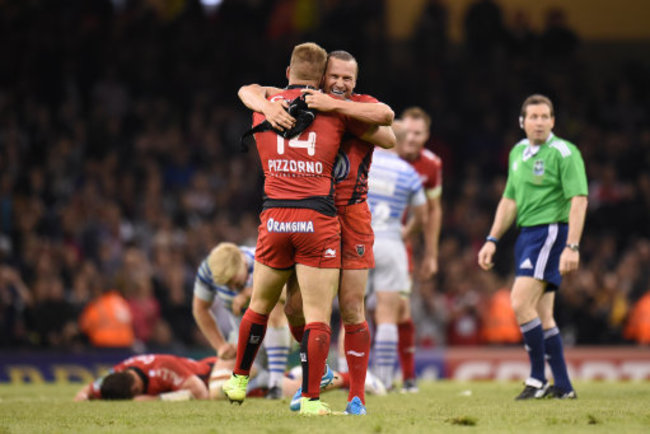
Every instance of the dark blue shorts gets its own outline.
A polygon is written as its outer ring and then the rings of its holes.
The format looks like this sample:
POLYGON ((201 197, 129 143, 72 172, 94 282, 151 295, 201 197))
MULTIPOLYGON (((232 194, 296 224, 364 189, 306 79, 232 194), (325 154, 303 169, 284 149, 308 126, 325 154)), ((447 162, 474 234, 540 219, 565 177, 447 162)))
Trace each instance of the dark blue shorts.
POLYGON ((522 227, 515 246, 515 275, 533 277, 548 283, 546 290, 551 291, 557 290, 561 283, 562 278, 559 272, 559 258, 566 245, 568 226, 565 222, 527 227, 522 227))

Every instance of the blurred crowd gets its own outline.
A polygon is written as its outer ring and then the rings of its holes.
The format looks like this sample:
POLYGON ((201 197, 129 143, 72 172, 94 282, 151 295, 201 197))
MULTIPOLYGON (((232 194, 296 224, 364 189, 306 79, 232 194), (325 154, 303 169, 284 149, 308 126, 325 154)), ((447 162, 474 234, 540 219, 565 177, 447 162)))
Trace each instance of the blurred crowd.
POLYGON ((532 92, 546 93, 556 104, 556 134, 578 144, 588 171, 590 207, 581 248, 581 269, 566 279, 557 301, 558 320, 567 344, 610 344, 650 341, 636 333, 633 325, 648 317, 650 282, 650 67, 633 56, 610 64, 576 36, 560 9, 549 10, 544 31, 534 32, 525 11, 504 11, 491 0, 478 0, 466 11, 464 44, 451 44, 447 38, 447 12, 444 1, 429 1, 409 40, 391 40, 385 30, 385 10, 374 0, 292 1, 224 0, 218 7, 206 8, 196 0, 165 2, 118 0, 92 1, 0 2, 0 210, 0 347, 81 348, 92 345, 137 346, 152 352, 206 345, 191 316, 192 285, 198 264, 218 241, 255 245, 262 180, 256 152, 239 152, 239 139, 250 123, 250 115, 236 99, 237 87, 252 81, 281 86, 292 45, 311 39, 329 50, 344 49, 357 56, 360 66, 358 91, 375 95, 396 111, 418 104, 432 115, 434 122, 429 147, 444 160, 443 220, 439 273, 433 281, 417 282, 413 305, 420 346, 519 342, 519 336, 496 338, 486 328, 495 315, 511 320, 507 296, 513 268, 511 252, 516 232, 512 229, 500 243, 495 273, 481 272, 475 262, 504 186, 508 151, 523 135, 516 122, 522 100, 532 92), (96 329, 104 318, 126 326, 105 341, 96 329))

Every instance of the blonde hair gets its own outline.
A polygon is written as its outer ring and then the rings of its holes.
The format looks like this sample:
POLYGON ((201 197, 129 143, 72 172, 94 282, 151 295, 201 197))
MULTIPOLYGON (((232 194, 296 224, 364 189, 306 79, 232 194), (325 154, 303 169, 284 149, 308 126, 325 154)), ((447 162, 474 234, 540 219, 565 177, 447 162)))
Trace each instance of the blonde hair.
POLYGON ((243 260, 241 252, 239 248, 236 244, 228 242, 222 242, 217 245, 210 253, 207 260, 207 263, 212 275, 213 282, 218 285, 227 285, 230 280, 235 276, 242 266, 243 260))
POLYGON ((431 118, 422 108, 415 106, 408 108, 402 112, 401 119, 408 118, 408 117, 416 119, 422 119, 425 123, 428 130, 431 126, 431 118))
POLYGON ((326 51, 316 43, 308 42, 295 46, 292 52, 290 64, 292 78, 300 80, 315 81, 320 81, 324 73, 328 56, 326 51))

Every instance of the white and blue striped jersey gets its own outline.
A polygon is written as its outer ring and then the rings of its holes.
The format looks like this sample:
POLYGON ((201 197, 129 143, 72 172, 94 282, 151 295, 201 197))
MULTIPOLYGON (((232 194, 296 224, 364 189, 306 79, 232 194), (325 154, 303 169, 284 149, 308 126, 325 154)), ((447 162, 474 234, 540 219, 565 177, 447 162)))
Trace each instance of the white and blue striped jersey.
MULTIPOLYGON (((215 297, 219 299, 224 307, 231 312, 232 309, 232 300, 239 293, 224 285, 216 285, 213 280, 211 271, 208 265, 207 256, 200 265, 195 279, 194 294, 201 299, 209 302, 214 301, 215 297)), ((252 286, 255 247, 239 246, 240 251, 244 254, 249 273, 245 287, 252 286)))
POLYGON ((374 152, 372 164, 369 173, 369 181, 368 202, 372 217, 372 227, 376 238, 402 239, 402 219, 407 206, 418 206, 426 203, 426 198, 418 172, 407 162, 401 159, 397 154, 377 147, 374 152))

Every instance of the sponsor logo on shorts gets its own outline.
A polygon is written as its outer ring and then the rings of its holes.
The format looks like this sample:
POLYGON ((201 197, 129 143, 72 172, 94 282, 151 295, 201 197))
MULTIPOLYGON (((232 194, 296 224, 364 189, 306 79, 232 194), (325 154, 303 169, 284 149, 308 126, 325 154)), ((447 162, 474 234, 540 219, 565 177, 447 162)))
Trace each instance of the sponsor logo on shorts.
POLYGON ((323 256, 327 258, 335 258, 336 256, 336 249, 327 248, 325 251, 323 256))
POLYGON ((359 256, 363 256, 365 252, 365 246, 363 245, 356 245, 356 251, 358 255, 359 256))
POLYGON ((287 222, 281 221, 277 221, 271 218, 267 221, 267 232, 294 233, 314 233, 314 225, 312 221, 293 221, 287 222))

